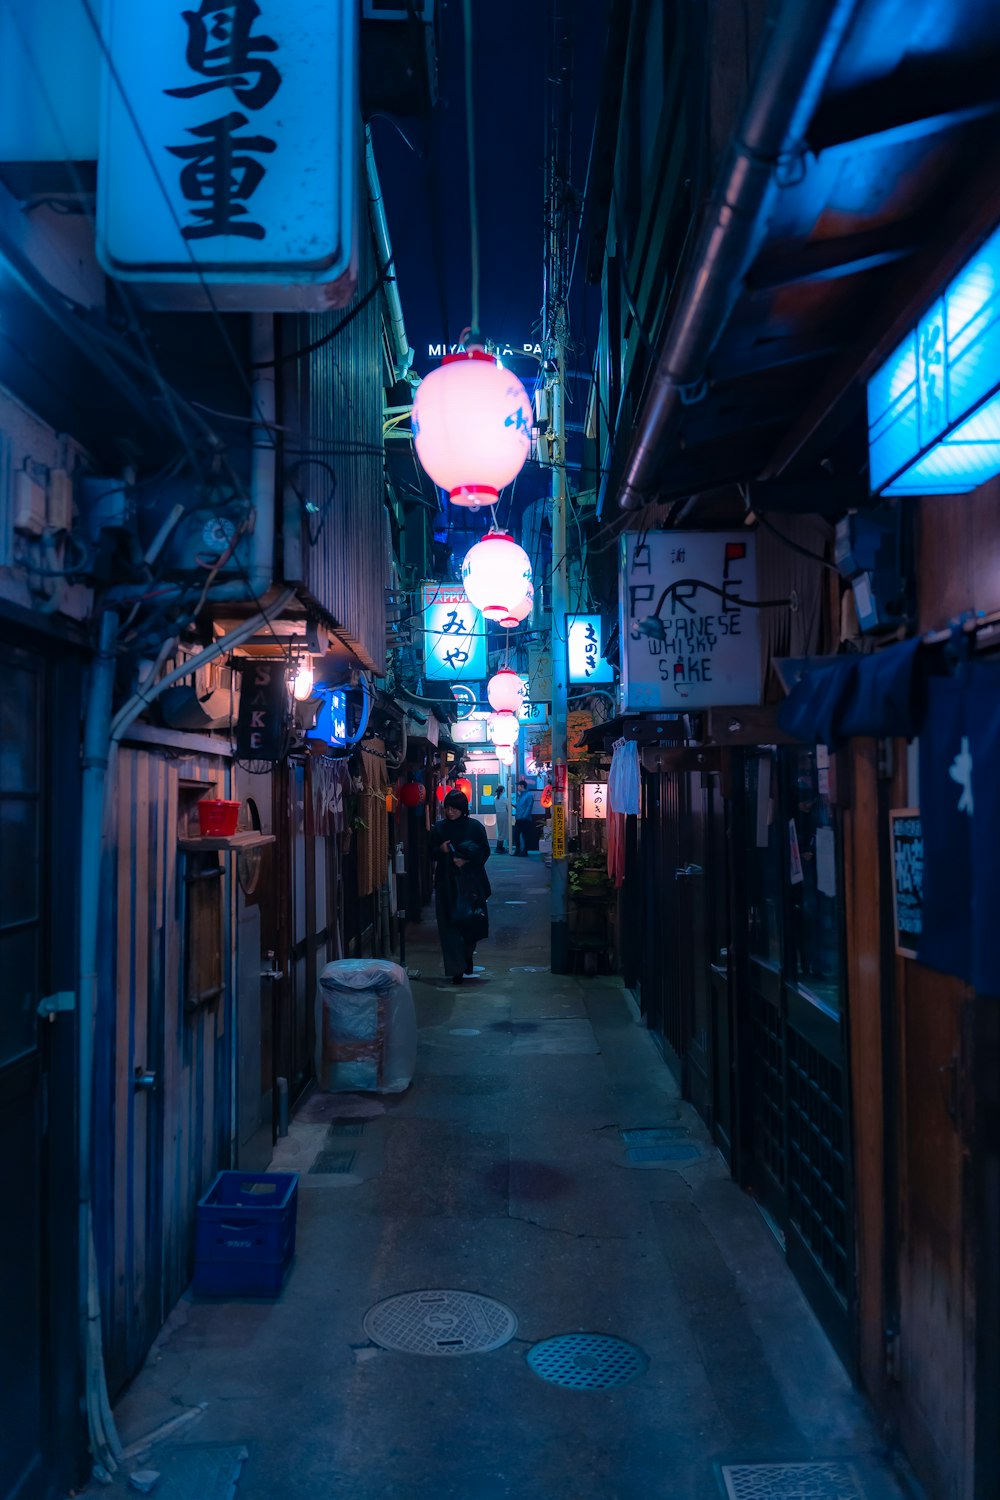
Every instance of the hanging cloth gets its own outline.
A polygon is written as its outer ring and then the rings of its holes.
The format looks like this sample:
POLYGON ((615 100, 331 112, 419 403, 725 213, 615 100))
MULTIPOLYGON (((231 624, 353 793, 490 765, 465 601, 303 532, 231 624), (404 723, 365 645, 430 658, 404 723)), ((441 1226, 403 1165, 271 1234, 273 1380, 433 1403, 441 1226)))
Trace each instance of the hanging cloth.
POLYGON ((609 878, 613 880, 616 889, 620 889, 625 879, 625 839, 626 819, 625 814, 609 811, 607 818, 607 869, 609 878))
POLYGON ((608 798, 610 810, 618 813, 638 815, 640 809, 640 776, 637 742, 622 739, 615 742, 608 782, 608 798))

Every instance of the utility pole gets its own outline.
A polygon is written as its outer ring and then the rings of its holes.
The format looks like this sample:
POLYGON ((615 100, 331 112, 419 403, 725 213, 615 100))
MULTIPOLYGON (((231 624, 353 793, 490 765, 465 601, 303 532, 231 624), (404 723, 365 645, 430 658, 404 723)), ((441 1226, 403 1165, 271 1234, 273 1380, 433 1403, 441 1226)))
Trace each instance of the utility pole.
POLYGON ((551 658, 552 662, 551 739, 553 781, 551 909, 551 972, 569 972, 568 870, 566 861, 569 561, 567 553, 567 501, 565 403, 565 373, 570 273, 569 234, 572 104, 572 49, 573 7, 567 0, 549 0, 550 38, 546 72, 548 83, 547 139, 547 169, 545 221, 544 349, 549 397, 549 458, 552 468, 551 658))
POLYGON ((568 871, 566 855, 567 789, 568 653, 569 561, 567 554, 567 495, 565 439, 565 347, 557 334, 556 371, 550 395, 552 474, 552 524, 551 637, 552 678, 551 733, 553 778, 551 912, 551 973, 569 973, 568 900, 568 871))

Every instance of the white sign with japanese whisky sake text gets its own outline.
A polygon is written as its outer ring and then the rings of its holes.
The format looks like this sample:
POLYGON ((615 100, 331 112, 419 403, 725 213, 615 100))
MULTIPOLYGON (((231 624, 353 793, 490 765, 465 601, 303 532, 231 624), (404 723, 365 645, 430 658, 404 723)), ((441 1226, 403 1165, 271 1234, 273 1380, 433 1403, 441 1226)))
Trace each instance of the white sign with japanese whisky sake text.
POLYGON ((607 783, 583 783, 583 809, 582 816, 586 819, 607 819, 607 796, 608 790, 607 783))
POLYGON ((111 277, 142 282, 154 306, 207 307, 206 283, 218 304, 230 310, 324 309, 349 302, 354 286, 358 161, 357 6, 320 0, 103 0, 103 32, 107 49, 103 70, 96 239, 100 261, 111 277))
POLYGON ((424 677, 428 679, 476 683, 487 675, 487 647, 485 622, 480 612, 468 599, 461 585, 443 584, 428 584, 423 586, 424 677))
POLYGON ((622 541, 620 583, 622 711, 663 710, 682 712, 703 707, 757 704, 760 700, 760 644, 758 611, 740 601, 757 599, 754 537, 745 533, 702 533, 671 531, 628 533, 622 541))

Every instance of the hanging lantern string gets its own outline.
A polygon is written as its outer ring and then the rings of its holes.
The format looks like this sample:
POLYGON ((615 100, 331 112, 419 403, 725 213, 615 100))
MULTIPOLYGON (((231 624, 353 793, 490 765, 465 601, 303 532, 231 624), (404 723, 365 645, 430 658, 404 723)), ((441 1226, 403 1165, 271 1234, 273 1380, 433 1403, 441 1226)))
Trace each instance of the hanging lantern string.
POLYGON ((479 264, 478 223, 474 145, 472 12, 471 0, 463 0, 467 145, 469 180, 471 271, 471 321, 470 340, 476 342, 480 336, 479 313, 479 264))

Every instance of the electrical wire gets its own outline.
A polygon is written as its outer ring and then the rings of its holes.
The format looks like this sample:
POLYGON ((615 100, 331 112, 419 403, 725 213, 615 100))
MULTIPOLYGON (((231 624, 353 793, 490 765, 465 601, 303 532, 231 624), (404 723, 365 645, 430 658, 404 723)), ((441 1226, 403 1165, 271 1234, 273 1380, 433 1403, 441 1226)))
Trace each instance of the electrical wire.
POLYGON ((480 276, 478 229, 478 212, 476 190, 474 116, 472 10, 471 0, 463 0, 466 120, 469 194, 470 204, 470 250, 471 290, 470 307, 472 324, 471 333, 477 339, 480 333, 480 318, 479 286, 480 276))
POLYGON ((786 535, 763 514, 755 509, 753 513, 758 522, 770 533, 787 547, 801 556, 815 563, 821 567, 840 576, 840 571, 836 564, 805 547, 786 535))

